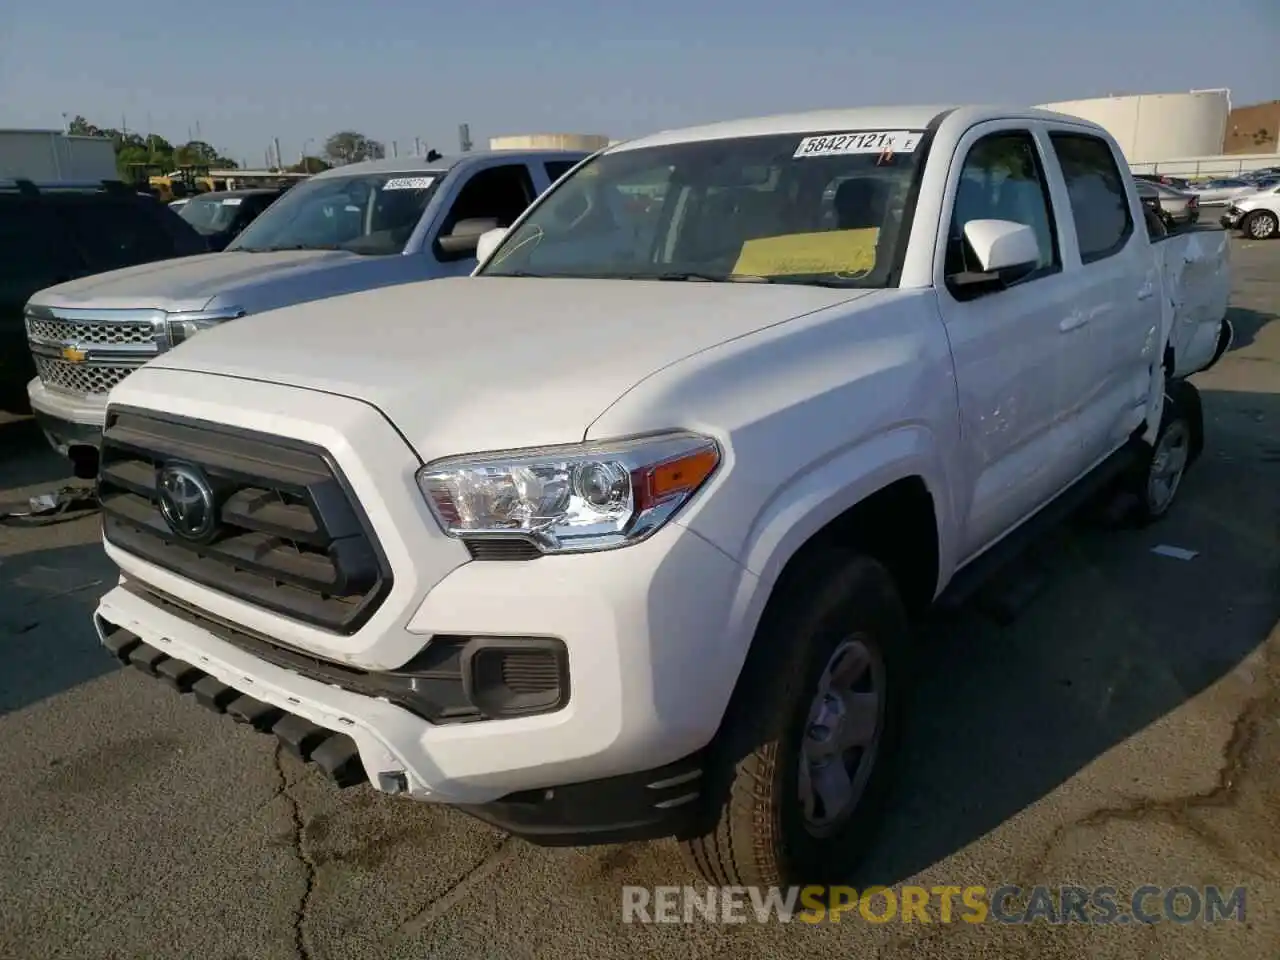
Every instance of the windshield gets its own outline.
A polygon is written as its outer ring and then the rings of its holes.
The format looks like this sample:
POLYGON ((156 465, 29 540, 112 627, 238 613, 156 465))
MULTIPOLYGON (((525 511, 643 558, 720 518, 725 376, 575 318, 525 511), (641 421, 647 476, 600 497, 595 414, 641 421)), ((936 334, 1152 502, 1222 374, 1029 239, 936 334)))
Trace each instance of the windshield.
POLYGON ((338 249, 366 255, 393 255, 402 253, 442 175, 432 172, 414 174, 389 172, 385 173, 317 178, 290 189, 247 227, 227 249, 231 251, 264 252, 277 250, 338 249))
POLYGON ((176 209, 180 216, 194 227, 200 234, 208 235, 222 232, 231 226, 244 199, 239 197, 199 197, 184 202, 176 209))
POLYGON ((480 273, 484 275, 769 282, 843 286, 875 287, 887 285, 896 237, 908 227, 903 221, 904 201, 918 162, 918 131, 858 131, 818 136, 795 134, 726 139, 622 150, 597 156, 556 187, 503 242, 480 273))

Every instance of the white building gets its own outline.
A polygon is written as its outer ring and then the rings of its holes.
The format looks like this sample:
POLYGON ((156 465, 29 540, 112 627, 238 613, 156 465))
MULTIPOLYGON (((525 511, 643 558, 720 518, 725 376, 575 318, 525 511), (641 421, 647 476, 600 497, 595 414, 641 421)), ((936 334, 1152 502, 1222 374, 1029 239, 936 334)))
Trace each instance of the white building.
POLYGON ((1043 104, 1042 108, 1077 116, 1099 124, 1115 138, 1130 163, 1147 163, 1180 158, 1215 156, 1222 153, 1230 106, 1230 95, 1228 90, 1205 90, 1186 93, 1119 96, 1043 104))
POLYGON ((490 149, 558 149, 596 151, 608 145, 610 141, 607 136, 590 134, 545 133, 502 136, 490 138, 489 143, 490 149))

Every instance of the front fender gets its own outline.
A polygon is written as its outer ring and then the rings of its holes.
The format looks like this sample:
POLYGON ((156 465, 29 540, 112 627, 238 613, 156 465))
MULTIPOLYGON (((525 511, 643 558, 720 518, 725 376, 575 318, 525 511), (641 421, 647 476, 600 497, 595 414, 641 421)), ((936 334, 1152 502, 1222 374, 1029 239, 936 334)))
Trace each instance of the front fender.
MULTIPOLYGON (((728 638, 736 638, 737 649, 724 653, 740 669, 768 600, 784 568, 806 542, 843 513, 896 481, 919 476, 932 497, 939 534, 939 588, 944 584, 955 564, 956 545, 951 532, 955 529, 950 503, 944 492, 950 489, 942 456, 932 432, 921 424, 905 424, 847 447, 797 473, 769 499, 751 523, 740 562, 751 575, 740 579, 730 612, 728 638)), ((695 532, 699 532, 696 518, 688 526, 695 532)))

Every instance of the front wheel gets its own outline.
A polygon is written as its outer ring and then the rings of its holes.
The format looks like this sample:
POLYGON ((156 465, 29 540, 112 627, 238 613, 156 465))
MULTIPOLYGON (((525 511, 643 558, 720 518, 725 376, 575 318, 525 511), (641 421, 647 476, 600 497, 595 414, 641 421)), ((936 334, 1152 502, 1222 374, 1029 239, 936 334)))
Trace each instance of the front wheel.
POLYGON ((788 569, 764 617, 712 753, 708 771, 709 803, 702 833, 681 843, 687 862, 712 885, 782 886, 842 879, 866 851, 882 815, 900 735, 907 686, 909 631, 907 616, 891 576, 874 560, 840 551, 825 551, 800 560, 799 569, 788 569))
POLYGON ((1280 221, 1273 212, 1262 210, 1257 210, 1248 215, 1242 226, 1244 234, 1253 239, 1261 240, 1275 238, 1280 230, 1280 221))
POLYGON ((1147 454, 1142 458, 1134 475, 1133 491, 1136 496, 1133 519, 1141 527, 1162 519, 1171 509, 1187 469, 1197 452, 1196 434, 1187 402, 1179 402, 1178 391, 1170 390, 1165 397, 1162 419, 1156 438, 1147 454))

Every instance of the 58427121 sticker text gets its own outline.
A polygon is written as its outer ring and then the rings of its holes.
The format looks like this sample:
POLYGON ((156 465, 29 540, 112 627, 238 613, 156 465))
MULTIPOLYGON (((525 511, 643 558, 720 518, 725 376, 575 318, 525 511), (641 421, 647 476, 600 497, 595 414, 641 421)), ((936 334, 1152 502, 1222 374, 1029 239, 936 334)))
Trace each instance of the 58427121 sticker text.
POLYGON ((909 153, 914 151, 922 135, 915 131, 860 131, 807 137, 802 139, 792 158, 804 158, 862 154, 909 153))

